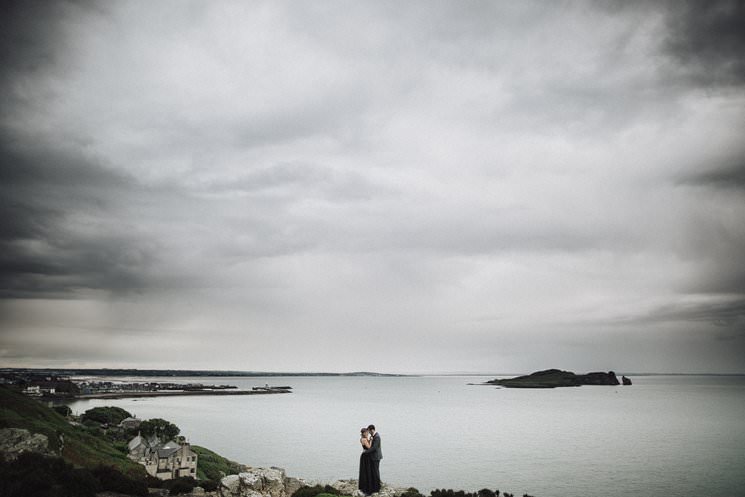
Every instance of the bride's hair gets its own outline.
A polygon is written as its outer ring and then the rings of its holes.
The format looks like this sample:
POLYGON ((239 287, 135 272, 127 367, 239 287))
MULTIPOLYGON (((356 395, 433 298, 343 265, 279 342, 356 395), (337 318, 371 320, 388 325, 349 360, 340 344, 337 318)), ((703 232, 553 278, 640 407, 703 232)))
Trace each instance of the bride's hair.
POLYGON ((361 435, 363 435, 368 432, 368 429, 366 428, 362 428, 361 431, 361 435))

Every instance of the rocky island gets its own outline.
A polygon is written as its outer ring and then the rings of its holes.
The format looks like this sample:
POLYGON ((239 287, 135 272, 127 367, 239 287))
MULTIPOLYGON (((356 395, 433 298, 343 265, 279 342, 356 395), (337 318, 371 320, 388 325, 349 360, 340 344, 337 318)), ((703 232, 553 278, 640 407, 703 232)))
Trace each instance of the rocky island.
MULTIPOLYGON (((529 375, 506 379, 494 379, 483 384, 488 385, 495 385, 510 388, 541 388, 574 387, 585 385, 621 385, 614 371, 604 372, 592 372, 585 374, 576 374, 572 372, 555 369, 549 369, 547 370, 535 372, 529 375)), ((624 376, 624 385, 630 385, 631 381, 624 376)))

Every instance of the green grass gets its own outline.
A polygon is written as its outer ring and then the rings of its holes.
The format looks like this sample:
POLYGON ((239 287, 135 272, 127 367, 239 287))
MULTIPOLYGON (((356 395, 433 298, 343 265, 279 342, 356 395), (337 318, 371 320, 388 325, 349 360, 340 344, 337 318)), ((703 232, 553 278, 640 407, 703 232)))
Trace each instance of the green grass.
POLYGON ((33 433, 40 433, 48 436, 50 448, 59 453, 60 447, 60 434, 64 439, 64 447, 61 455, 63 459, 77 466, 91 468, 101 465, 112 466, 132 477, 144 478, 144 467, 130 460, 109 441, 104 438, 95 436, 87 431, 87 428, 70 425, 64 417, 36 400, 27 397, 4 386, 0 386, 0 427, 24 428, 33 433))
POLYGON ((224 475, 236 474, 240 472, 241 465, 222 456, 204 447, 192 445, 191 449, 198 454, 197 467, 197 476, 199 479, 216 480, 220 480, 224 475))
MULTIPOLYGON (((90 426, 73 426, 63 416, 36 400, 23 395, 4 386, 0 386, 0 427, 24 428, 33 433, 40 433, 48 436, 50 448, 59 453, 61 434, 64 438, 64 446, 61 456, 66 461, 80 467, 93 468, 100 465, 111 466, 133 478, 145 478, 145 471, 143 466, 127 458, 126 437, 119 433, 104 435, 96 423, 89 422, 90 426)), ((198 456, 197 478, 204 480, 219 480, 225 475, 240 473, 241 465, 203 447, 191 446, 198 456)))

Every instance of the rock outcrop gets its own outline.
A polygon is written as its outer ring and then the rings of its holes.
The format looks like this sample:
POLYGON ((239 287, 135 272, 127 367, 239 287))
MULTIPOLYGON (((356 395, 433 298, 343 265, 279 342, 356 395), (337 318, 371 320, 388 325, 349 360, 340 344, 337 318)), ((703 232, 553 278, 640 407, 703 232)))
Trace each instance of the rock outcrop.
POLYGON ((24 452, 35 452, 47 455, 55 455, 54 451, 50 449, 48 437, 45 435, 37 433, 32 433, 25 429, 15 428, 4 428, 0 430, 0 460, 11 461, 16 459, 18 455, 24 452))
POLYGON ((626 386, 628 386, 632 385, 632 381, 627 377, 626 376, 622 376, 622 384, 626 386))
POLYGON ((307 485, 305 481, 301 479, 292 477, 287 477, 286 475, 285 480, 285 492, 287 496, 291 496, 293 494, 299 489, 307 485))
POLYGON ((303 480, 286 476, 284 469, 273 467, 271 468, 252 468, 237 475, 228 475, 221 480, 218 494, 222 497, 289 497, 298 489, 306 485, 303 480))
MULTIPOLYGON (((274 467, 270 468, 251 468, 244 472, 222 478, 217 494, 220 497, 291 497, 299 488, 314 485, 318 482, 311 483, 299 478, 287 477, 284 469, 274 467)), ((358 480, 339 480, 329 484, 344 495, 356 497, 363 497, 364 495, 358 488, 358 480)), ((378 497, 399 497, 407 488, 391 486, 383 483, 380 492, 373 496, 378 497)))
MULTIPOLYGON (((364 497, 364 494, 358 488, 358 480, 349 479, 351 480, 339 480, 331 483, 331 486, 340 491, 344 495, 349 495, 353 497, 364 497)), ((397 497, 404 493, 407 489, 402 487, 397 487, 382 483, 380 491, 372 496, 379 497, 397 497)))
POLYGON ((606 372, 593 372, 582 375, 579 375, 572 372, 555 369, 543 370, 525 376, 521 376, 509 379, 497 379, 489 381, 485 384, 496 385, 511 388, 543 388, 572 387, 586 385, 619 385, 620 383, 613 371, 606 372))

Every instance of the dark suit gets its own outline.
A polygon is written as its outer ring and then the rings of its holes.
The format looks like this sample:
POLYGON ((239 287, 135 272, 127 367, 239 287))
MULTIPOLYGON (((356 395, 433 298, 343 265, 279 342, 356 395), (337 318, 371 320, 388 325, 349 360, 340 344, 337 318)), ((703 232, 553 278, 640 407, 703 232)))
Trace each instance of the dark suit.
POLYGON ((383 458, 381 446, 381 436, 376 432, 372 440, 370 448, 362 452, 369 455, 374 469, 374 473, 376 481, 374 483, 374 491, 377 492, 380 488, 380 475, 379 470, 380 460, 383 458))
POLYGON ((383 458, 381 446, 381 439, 380 434, 376 432, 372 440, 370 449, 365 449, 364 452, 370 454, 371 460, 379 461, 383 458))

